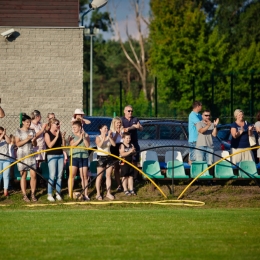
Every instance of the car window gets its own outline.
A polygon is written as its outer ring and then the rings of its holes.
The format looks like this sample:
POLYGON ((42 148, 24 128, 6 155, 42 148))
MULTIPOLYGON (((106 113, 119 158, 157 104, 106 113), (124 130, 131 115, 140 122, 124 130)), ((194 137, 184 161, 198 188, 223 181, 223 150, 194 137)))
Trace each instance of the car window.
POLYGON ((83 117, 91 121, 91 124, 84 124, 83 127, 84 131, 88 133, 88 134, 95 133, 99 133, 99 126, 102 125, 106 125, 108 128, 109 130, 111 123, 112 119, 108 118, 99 118, 83 117))
POLYGON ((168 139, 181 140, 185 140, 185 133, 183 131, 182 127, 177 125, 161 125, 159 135, 160 133, 160 139, 168 139))
POLYGON ((230 132, 230 130, 228 129, 224 129, 222 130, 218 130, 217 136, 222 140, 229 140, 230 132))
POLYGON ((138 139, 141 140, 152 139, 152 140, 156 139, 156 126, 154 125, 143 125, 143 129, 142 131, 138 131, 138 139))

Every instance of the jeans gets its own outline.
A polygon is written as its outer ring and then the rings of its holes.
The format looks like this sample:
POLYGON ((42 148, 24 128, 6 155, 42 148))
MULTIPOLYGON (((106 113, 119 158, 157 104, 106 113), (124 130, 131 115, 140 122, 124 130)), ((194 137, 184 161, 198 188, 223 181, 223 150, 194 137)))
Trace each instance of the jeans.
POLYGON ((206 150, 206 151, 196 150, 196 160, 199 161, 207 161, 207 164, 210 165, 213 163, 213 154, 207 153, 210 152, 213 153, 214 152, 213 148, 211 148, 207 146, 198 146, 197 148, 201 149, 206 150), (207 150, 208 152, 206 152, 207 150))
MULTIPOLYGON (((195 161, 196 159, 196 155, 195 157, 196 150, 191 148, 190 149, 189 160, 191 161, 195 161)), ((196 142, 190 142, 188 143, 189 147, 196 147, 196 142)))
POLYGON ((52 194, 53 188, 54 180, 56 177, 56 190, 60 195, 61 191, 61 187, 63 170, 64 162, 64 155, 62 154, 60 155, 47 155, 47 159, 49 171, 48 188, 48 194, 52 194))
MULTIPOLYGON (((9 180, 10 168, 8 168, 8 169, 1 173, 0 176, 0 184, 2 179, 3 179, 3 185, 4 183, 3 188, 7 190, 9 185, 9 180)), ((12 163, 8 160, 0 160, 0 171, 7 167, 7 166, 11 164, 12 163)))

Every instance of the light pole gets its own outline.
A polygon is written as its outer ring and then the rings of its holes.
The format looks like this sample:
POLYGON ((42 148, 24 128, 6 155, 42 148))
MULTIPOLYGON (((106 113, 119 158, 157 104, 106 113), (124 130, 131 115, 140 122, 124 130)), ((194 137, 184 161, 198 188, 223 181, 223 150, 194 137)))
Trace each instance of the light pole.
POLYGON ((90 93, 89 97, 90 101, 89 114, 91 117, 93 114, 93 38, 99 31, 99 29, 94 27, 92 31, 90 28, 85 28, 84 31, 84 35, 90 37, 90 93))
MULTIPOLYGON (((84 35, 90 37, 90 108, 89 115, 92 116, 93 112, 93 36, 98 33, 98 29, 96 28, 95 28, 91 31, 90 29, 86 28, 84 30, 84 35)), ((86 14, 95 9, 101 8, 102 7, 107 4, 108 0, 94 0, 89 4, 89 8, 81 17, 81 26, 85 25, 84 24, 84 18, 86 14)))

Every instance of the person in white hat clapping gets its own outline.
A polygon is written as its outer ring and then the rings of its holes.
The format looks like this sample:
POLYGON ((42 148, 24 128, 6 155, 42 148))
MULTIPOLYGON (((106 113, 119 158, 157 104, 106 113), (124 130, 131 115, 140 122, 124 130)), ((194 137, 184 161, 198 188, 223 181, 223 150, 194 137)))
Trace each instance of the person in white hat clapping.
POLYGON ((83 110, 81 109, 76 109, 74 112, 73 119, 72 117, 71 123, 75 122, 77 120, 82 122, 82 124, 88 124, 92 123, 87 119, 84 119, 83 116, 85 114, 83 110))

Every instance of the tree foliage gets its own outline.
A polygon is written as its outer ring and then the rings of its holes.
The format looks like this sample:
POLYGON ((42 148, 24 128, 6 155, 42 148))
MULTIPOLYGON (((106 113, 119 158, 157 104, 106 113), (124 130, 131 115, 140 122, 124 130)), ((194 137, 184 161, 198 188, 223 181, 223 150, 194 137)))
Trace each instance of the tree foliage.
MULTIPOLYGON (((206 107, 213 109, 215 114, 227 113, 229 107, 223 109, 223 102, 227 101, 227 107, 230 103, 230 87, 233 82, 234 86, 235 94, 235 104, 240 106, 248 104, 251 84, 249 79, 251 76, 250 71, 256 71, 259 67, 259 45, 258 47, 260 26, 252 21, 260 9, 259 1, 225 0, 214 1, 166 0, 151 0, 151 7, 152 17, 150 25, 150 57, 148 63, 151 73, 158 77, 160 98, 160 103, 168 103, 170 109, 178 109, 178 115, 186 114, 190 109, 193 98, 201 100, 206 107)), ((257 77, 255 77, 255 83, 257 83, 257 77)))

